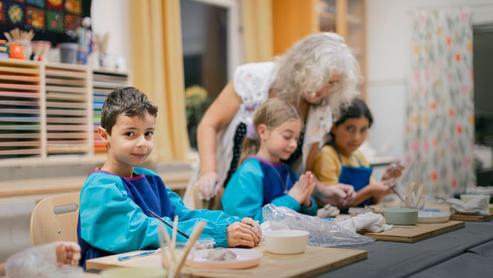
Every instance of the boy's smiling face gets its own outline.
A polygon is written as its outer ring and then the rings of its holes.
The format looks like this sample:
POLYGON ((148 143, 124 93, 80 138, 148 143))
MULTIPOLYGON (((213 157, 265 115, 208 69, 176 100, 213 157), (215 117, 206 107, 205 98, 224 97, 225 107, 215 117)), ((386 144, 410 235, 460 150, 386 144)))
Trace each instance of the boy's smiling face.
POLYGON ((152 152, 154 144, 155 117, 146 112, 143 116, 132 116, 118 115, 116 122, 111 131, 111 135, 107 133, 104 129, 100 129, 102 137, 106 140, 108 151, 108 158, 104 168, 116 174, 123 176, 131 176, 132 172, 134 166, 142 165, 152 152))

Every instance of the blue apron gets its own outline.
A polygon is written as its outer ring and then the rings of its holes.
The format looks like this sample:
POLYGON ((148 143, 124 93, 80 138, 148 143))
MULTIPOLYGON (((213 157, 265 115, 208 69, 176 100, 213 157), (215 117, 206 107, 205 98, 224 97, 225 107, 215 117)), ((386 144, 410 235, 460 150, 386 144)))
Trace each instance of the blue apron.
MULTIPOLYGON (((339 152, 336 151, 338 155, 339 160, 341 164, 341 171, 339 177, 339 182, 342 183, 352 185, 356 193, 357 192, 369 184, 372 171, 372 167, 359 166, 361 167, 346 166, 342 165, 342 160, 340 156, 339 152)), ((363 207, 372 204, 371 198, 369 198, 364 201, 357 206, 363 207)), ((358 162, 361 166, 362 162, 358 160, 358 162)))

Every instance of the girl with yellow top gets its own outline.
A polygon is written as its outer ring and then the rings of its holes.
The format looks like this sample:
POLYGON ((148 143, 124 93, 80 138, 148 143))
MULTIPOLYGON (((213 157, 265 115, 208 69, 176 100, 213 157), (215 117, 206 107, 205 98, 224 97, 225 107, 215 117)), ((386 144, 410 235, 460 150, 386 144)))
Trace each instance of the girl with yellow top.
MULTIPOLYGON (((331 185, 340 183, 352 185, 357 192, 350 206, 360 206, 369 205, 378 201, 384 196, 390 193, 393 185, 393 180, 401 175, 404 166, 399 164, 395 167, 389 167, 385 172, 380 183, 371 178, 372 169, 364 156, 358 149, 368 136, 368 130, 371 126, 373 122, 373 117, 366 104, 360 99, 355 98, 348 107, 343 107, 339 117, 332 127, 330 134, 330 139, 317 156, 315 160, 313 173, 319 180, 322 183, 331 185)), ((325 202, 321 200, 322 205, 325 202)))

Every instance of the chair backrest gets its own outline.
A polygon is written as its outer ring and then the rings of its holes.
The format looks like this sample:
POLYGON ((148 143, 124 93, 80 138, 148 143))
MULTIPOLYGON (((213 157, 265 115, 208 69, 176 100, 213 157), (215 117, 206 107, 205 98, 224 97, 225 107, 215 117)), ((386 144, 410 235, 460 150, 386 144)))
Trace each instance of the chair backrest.
POLYGON ((34 208, 31 216, 30 233, 31 241, 33 245, 37 245, 60 240, 67 241, 73 241, 77 242, 77 224, 79 209, 79 192, 71 193, 48 197, 40 201, 34 208))

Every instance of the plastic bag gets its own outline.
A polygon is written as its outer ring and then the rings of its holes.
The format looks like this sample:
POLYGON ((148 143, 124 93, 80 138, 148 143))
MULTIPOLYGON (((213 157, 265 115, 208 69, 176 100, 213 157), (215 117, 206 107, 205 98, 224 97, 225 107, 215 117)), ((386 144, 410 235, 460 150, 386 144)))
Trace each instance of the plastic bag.
POLYGON ((346 229, 335 222, 327 222, 318 217, 310 216, 298 213, 286 207, 280 207, 270 204, 263 207, 263 215, 264 221, 269 221, 269 229, 273 230, 282 229, 287 227, 290 229, 306 230, 310 233, 309 240, 309 245, 313 246, 326 247, 342 246, 361 245, 369 243, 375 240, 346 229))
POLYGON ((52 277, 56 278, 60 277, 83 277, 83 273, 82 268, 78 267, 63 265, 58 265, 56 255, 57 242, 33 247, 17 253, 9 258, 6 263, 6 276, 10 278, 19 278, 32 277, 45 278, 52 277))

